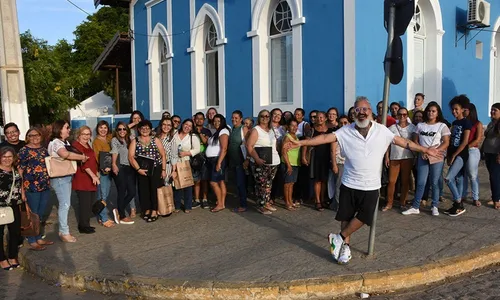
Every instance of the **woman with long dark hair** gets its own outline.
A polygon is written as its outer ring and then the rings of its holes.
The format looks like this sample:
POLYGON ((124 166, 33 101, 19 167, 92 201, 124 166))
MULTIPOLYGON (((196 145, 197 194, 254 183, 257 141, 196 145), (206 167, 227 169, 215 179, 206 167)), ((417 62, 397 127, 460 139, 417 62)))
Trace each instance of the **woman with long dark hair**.
POLYGON ((207 125, 206 127, 211 131, 212 135, 216 130, 213 124, 213 120, 216 114, 218 114, 217 109, 213 107, 211 107, 207 110, 206 117, 207 121, 207 125))
MULTIPOLYGON (((76 238, 71 235, 69 231, 68 218, 68 214, 71 202, 72 175, 68 175, 64 176, 51 178, 50 181, 51 186, 54 190, 58 200, 59 206, 58 212, 59 234, 60 239, 64 242, 76 242, 76 238)), ((83 154, 78 154, 67 150, 66 147, 70 145, 67 140, 70 135, 70 127, 68 122, 63 120, 57 120, 52 126, 52 136, 53 140, 48 144, 48 152, 49 156, 63 159, 80 161, 84 163, 90 158, 83 154)))
POLYGON ((157 189, 162 186, 162 181, 166 176, 166 161, 165 152, 161 141, 157 138, 151 135, 152 125, 149 120, 142 120, 137 126, 140 135, 131 141, 128 154, 130 164, 137 172, 138 176, 139 198, 144 214, 142 218, 148 222, 152 222, 156 221, 158 217, 157 210, 158 206, 157 189), (141 161, 141 164, 137 161, 141 161))
POLYGON ((130 130, 130 138, 131 140, 138 136, 137 127, 138 123, 145 119, 144 116, 141 111, 137 110, 136 110, 131 113, 128 126, 130 130))
POLYGON ((111 142, 112 166, 113 176, 117 190, 117 209, 113 210, 113 215, 117 224, 132 224, 135 222, 130 218, 126 217, 125 210, 136 194, 136 175, 134 170, 130 165, 128 154, 130 143, 130 130, 125 122, 118 122, 115 129, 111 142))
POLYGON ((432 216, 439 216, 438 206, 439 202, 439 179, 442 174, 444 164, 444 153, 448 147, 451 133, 447 125, 441 121, 444 121, 441 108, 436 102, 430 102, 427 106, 424 113, 424 122, 418 124, 415 133, 414 142, 426 147, 436 147, 443 155, 440 159, 429 157, 426 155, 419 155, 417 159, 417 184, 415 196, 411 208, 402 212, 402 215, 419 214, 420 203, 424 194, 425 186, 428 179, 432 189, 432 216))
POLYGON ((162 118, 159 123, 159 129, 160 131, 157 136, 160 140, 165 150, 166 158, 167 162, 166 163, 166 170, 165 185, 170 185, 170 180, 173 168, 172 161, 174 149, 173 149, 175 130, 173 126, 172 120, 168 117, 169 118, 162 118))
POLYGON ((486 129, 484 134, 485 138, 482 145, 482 151, 484 154, 486 166, 488 170, 493 203, 495 209, 500 210, 500 102, 493 104, 490 111, 491 116, 491 120, 486 129))
MULTIPOLYGON (((176 175, 176 169, 175 165, 179 162, 186 161, 190 161, 190 159, 200 153, 200 140, 193 130, 194 126, 194 122, 190 119, 185 119, 182 123, 179 129, 174 135, 172 162, 173 166, 173 173, 174 179, 176 175)), ((190 187, 180 188, 176 187, 174 192, 175 212, 179 212, 181 208, 181 200, 184 200, 184 213, 190 213, 192 209, 193 186, 188 186, 190 187)))
POLYGON ((210 184, 217 198, 217 205, 210 212, 219 212, 225 208, 225 200, 227 192, 225 182, 226 156, 228 147, 230 130, 223 115, 219 114, 214 116, 213 124, 216 131, 208 140, 208 145, 206 150, 207 162, 207 169, 210 175, 210 184))
POLYGON ((468 142, 468 151, 469 156, 465 166, 466 174, 467 175, 463 183, 463 190, 462 197, 464 200, 467 196, 468 186, 469 179, 471 183, 471 189, 473 202, 475 206, 481 206, 481 202, 479 200, 479 188, 478 169, 481 156, 479 148, 479 144, 483 141, 484 133, 483 124, 478 119, 477 110, 474 104, 470 103, 468 108, 465 108, 464 115, 472 124, 468 142))

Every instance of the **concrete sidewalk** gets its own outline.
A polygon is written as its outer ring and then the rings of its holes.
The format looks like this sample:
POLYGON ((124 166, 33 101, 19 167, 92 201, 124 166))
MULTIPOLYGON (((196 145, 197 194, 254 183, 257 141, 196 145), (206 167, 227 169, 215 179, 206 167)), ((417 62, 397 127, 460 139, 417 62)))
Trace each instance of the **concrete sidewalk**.
MULTIPOLYGON (((70 229, 79 241, 73 244, 59 242, 57 238, 57 224, 47 228, 47 238, 58 242, 46 251, 34 252, 22 249, 24 266, 30 271, 42 277, 69 285, 99 291, 149 297, 194 298, 223 297, 274 298, 278 297, 291 298, 326 297, 349 295, 362 291, 375 292, 405 288, 439 280, 500 262, 500 246, 495 245, 500 239, 500 213, 487 205, 485 200, 482 207, 474 207, 467 203, 465 214, 455 218, 442 214, 438 217, 431 216, 430 209, 421 210, 420 215, 404 216, 397 209, 379 214, 375 252, 375 257, 366 257, 369 230, 366 226, 352 237, 351 246, 353 258, 349 265, 341 266, 333 262, 328 250, 327 233, 339 231, 339 223, 334 220, 335 212, 327 210, 320 212, 306 206, 293 213, 282 208, 268 217, 252 209, 242 214, 233 213, 228 209, 217 214, 198 208, 190 214, 178 213, 149 224, 137 217, 135 225, 119 225, 110 229, 97 226, 95 235, 78 235, 74 211, 70 211, 70 229)), ((480 166, 481 199, 490 199, 487 170, 480 166)), ((238 205, 234 195, 229 195, 226 207, 231 208, 238 205)), ((443 211, 452 205, 448 199, 439 207, 443 211)), ((445 197, 450 198, 447 186, 445 197)))

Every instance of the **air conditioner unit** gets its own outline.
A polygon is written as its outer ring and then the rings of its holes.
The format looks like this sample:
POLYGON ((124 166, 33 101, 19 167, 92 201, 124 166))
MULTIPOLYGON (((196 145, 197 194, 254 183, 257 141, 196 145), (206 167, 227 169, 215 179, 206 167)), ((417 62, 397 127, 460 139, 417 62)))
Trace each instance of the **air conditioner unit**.
POLYGON ((468 0, 468 4, 467 23, 470 24, 474 24, 483 27, 490 27, 490 3, 483 0, 468 0))

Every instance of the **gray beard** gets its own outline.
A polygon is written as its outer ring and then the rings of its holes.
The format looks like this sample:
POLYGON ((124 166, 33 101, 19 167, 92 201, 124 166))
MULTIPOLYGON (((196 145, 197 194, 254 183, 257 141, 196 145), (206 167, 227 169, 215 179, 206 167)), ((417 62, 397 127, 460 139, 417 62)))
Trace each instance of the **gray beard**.
POLYGON ((369 126, 370 122, 370 120, 368 119, 363 120, 365 121, 360 121, 357 119, 355 119, 355 123, 358 128, 365 128, 369 126))

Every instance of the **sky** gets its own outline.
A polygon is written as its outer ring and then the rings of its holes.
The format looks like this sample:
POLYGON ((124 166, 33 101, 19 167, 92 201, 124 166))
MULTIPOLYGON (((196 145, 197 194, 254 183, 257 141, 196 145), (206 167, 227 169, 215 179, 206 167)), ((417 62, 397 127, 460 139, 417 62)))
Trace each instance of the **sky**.
MULTIPOLYGON (((65 39, 72 43, 74 38, 73 32, 80 23, 86 20, 87 15, 66 0, 17 0, 17 7, 19 27, 20 33, 30 30, 33 36, 37 38, 46 40, 51 45, 56 44, 58 40, 65 39)), ((91 14, 97 10, 94 7, 94 0, 70 0, 74 3, 86 11, 91 14)))

